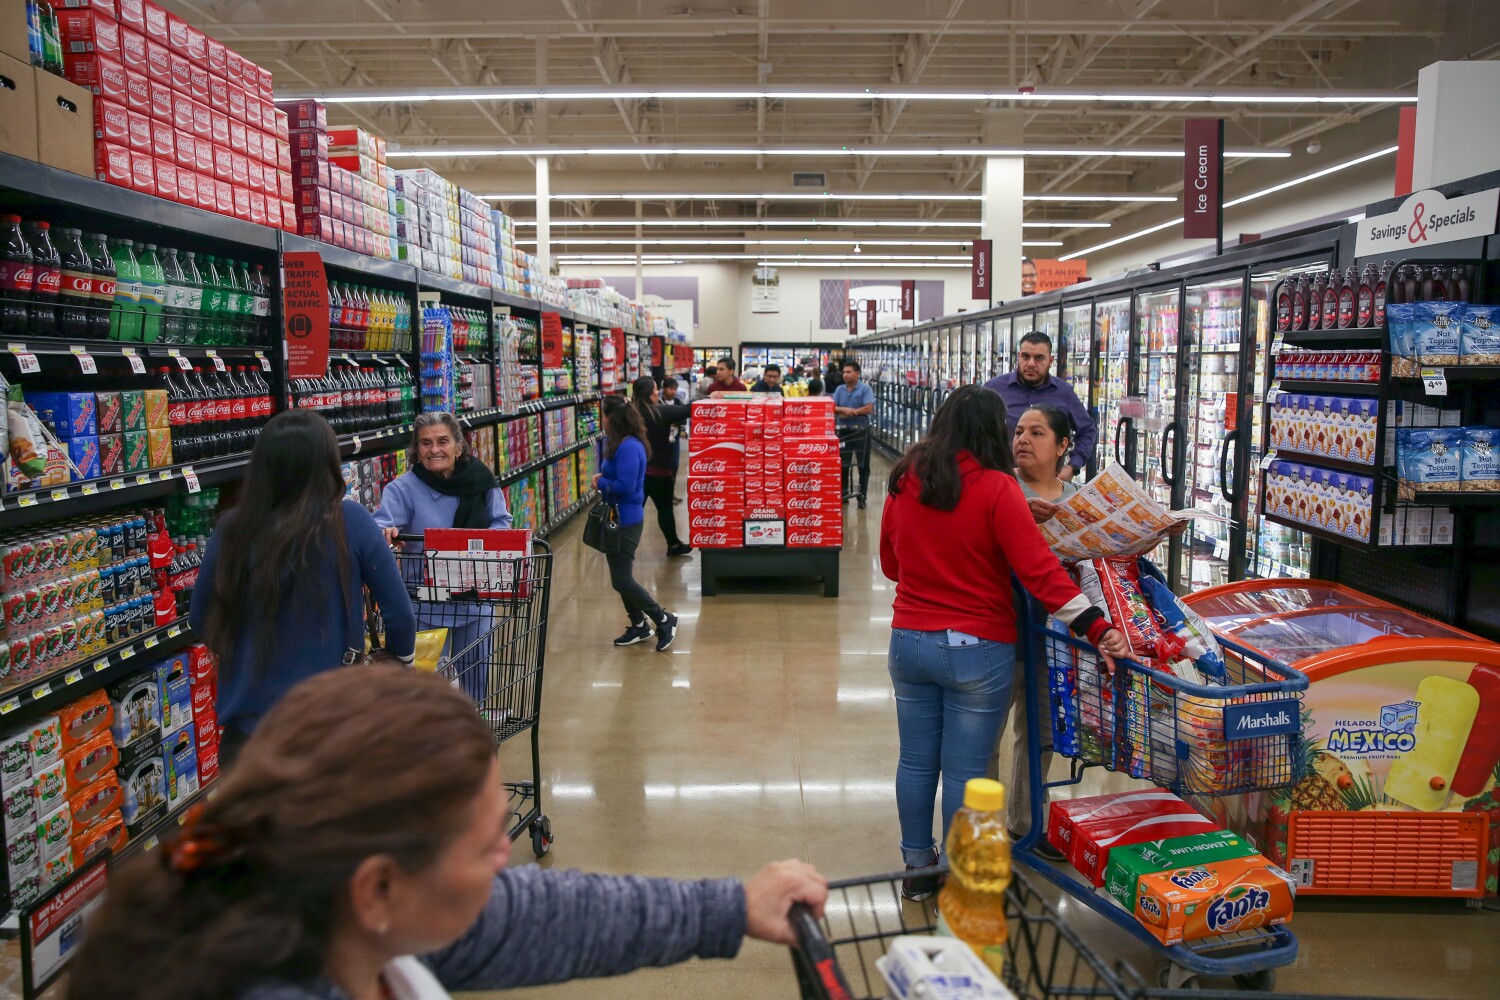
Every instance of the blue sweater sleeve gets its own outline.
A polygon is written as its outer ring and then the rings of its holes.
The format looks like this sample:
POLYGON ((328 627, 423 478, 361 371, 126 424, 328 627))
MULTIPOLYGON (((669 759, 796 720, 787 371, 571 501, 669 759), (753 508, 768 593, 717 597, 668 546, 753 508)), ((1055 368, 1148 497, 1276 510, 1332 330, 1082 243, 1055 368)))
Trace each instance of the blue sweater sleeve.
MULTIPOLYGON (((415 653, 416 621, 409 594, 401 578, 395 558, 375 521, 365 509, 353 501, 345 501, 343 506, 346 534, 351 554, 357 562, 362 583, 369 587, 381 612, 385 627, 385 646, 392 653, 406 658, 415 653)), ((361 634, 363 627, 363 608, 357 604, 349 610, 354 635, 361 634)))
POLYGON ((1067 407, 1074 423, 1075 433, 1074 447, 1068 463, 1079 469, 1083 468, 1094 454, 1097 437, 1097 424, 1083 403, 1076 395, 1069 383, 1062 383, 1061 387, 1066 390, 1067 407))
POLYGON ((491 519, 490 528, 495 529, 510 529, 513 525, 513 517, 507 506, 504 491, 501 487, 496 487, 489 493, 488 500, 491 519))
POLYGON ((600 489, 606 498, 618 503, 629 499, 636 492, 636 485, 642 481, 644 474, 645 459, 644 448, 634 439, 628 437, 621 442, 612 459, 614 473, 612 477, 606 474, 601 476, 600 489))
POLYGON ((382 528, 393 527, 400 529, 404 533, 413 533, 413 507, 406 485, 407 476, 403 475, 392 480, 382 491, 380 504, 374 515, 374 522, 382 528))
POLYGON ((693 881, 596 875, 522 865, 504 870, 493 882, 491 897, 474 926, 454 945, 422 959, 449 991, 503 989, 627 973, 639 968, 666 966, 693 958, 732 958, 738 951, 746 930, 746 905, 742 884, 736 879, 693 881))

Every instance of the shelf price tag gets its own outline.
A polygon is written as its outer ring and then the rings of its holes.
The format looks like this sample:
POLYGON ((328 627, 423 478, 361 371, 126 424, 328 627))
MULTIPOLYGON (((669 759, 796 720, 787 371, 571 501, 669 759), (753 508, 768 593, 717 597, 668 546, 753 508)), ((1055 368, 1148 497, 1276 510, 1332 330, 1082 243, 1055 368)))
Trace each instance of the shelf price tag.
POLYGON ((271 371, 271 365, 269 360, 263 351, 256 350, 254 355, 258 360, 263 371, 267 372, 271 371))
POLYGON ((144 374, 145 370, 144 361, 137 354, 134 348, 123 348, 122 353, 127 360, 133 373, 136 374, 144 374))
POLYGON ((357 454, 361 451, 362 445, 359 435, 354 435, 352 440, 353 446, 353 453, 357 454))
POLYGON ((33 700, 39 700, 45 697, 51 693, 51 689, 50 684, 44 683, 32 689, 30 693, 33 700))
POLYGON ((89 481, 82 484, 81 493, 82 496, 90 496, 97 495, 99 490, 97 482, 89 481))
POLYGON ((93 357, 88 353, 86 349, 80 346, 70 346, 70 351, 77 359, 82 373, 90 375, 97 374, 97 366, 93 357))
POLYGON ((175 348, 171 348, 168 352, 171 357, 175 358, 179 368, 184 371, 190 371, 192 367, 190 360, 185 356, 181 354, 179 350, 175 348))
POLYGON ((109 487, 111 491, 117 491, 125 488, 125 483, 123 479, 116 478, 109 481, 109 487))
POLYGON ((13 697, 0 704, 0 715, 8 714, 19 708, 20 703, 18 697, 13 697))
POLYGON ((81 682, 83 677, 81 668, 72 670, 65 675, 64 680, 65 684, 72 685, 81 682))
POLYGON ((53 489, 50 495, 53 502, 60 502, 69 499, 70 494, 66 487, 53 489))
POLYGON ((1424 367, 1419 371, 1423 382, 1426 395, 1447 396, 1447 385, 1445 369, 1441 368, 1430 368, 1424 367))
POLYGON ((150 482, 150 478, 149 474, 143 474, 145 473, 136 475, 136 483, 140 486, 147 486, 150 482))
POLYGON ((216 371, 222 373, 227 371, 225 363, 215 350, 210 349, 206 353, 213 363, 216 371))
POLYGON ((194 494, 200 492, 201 486, 199 479, 194 469, 190 465, 183 468, 183 475, 189 494, 194 494))
POLYGON ((106 657, 97 661, 93 665, 93 669, 96 674, 104 671, 108 669, 110 665, 110 660, 106 657))
POLYGON ((1268 470, 1277 457, 1277 451, 1273 449, 1266 454, 1262 459, 1260 463, 1260 469, 1263 471, 1268 470))
POLYGON ((7 346, 10 352, 17 358, 22 374, 34 374, 40 372, 40 364, 35 354, 29 351, 24 343, 8 343, 7 346))
POLYGON ((159 637, 155 635, 148 635, 143 641, 143 646, 147 649, 154 648, 159 642, 159 637))
POLYGON ((37 502, 35 494, 27 493, 20 496, 17 501, 19 507, 28 507, 35 506, 37 502))

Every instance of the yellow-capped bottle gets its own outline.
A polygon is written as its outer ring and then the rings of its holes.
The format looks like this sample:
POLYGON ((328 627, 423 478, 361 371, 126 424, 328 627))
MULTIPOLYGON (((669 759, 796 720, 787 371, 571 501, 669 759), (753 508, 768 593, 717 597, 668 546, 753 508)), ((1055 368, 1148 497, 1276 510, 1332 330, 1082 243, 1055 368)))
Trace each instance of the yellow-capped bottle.
POLYGON ((963 807, 955 812, 945 844, 951 871, 939 895, 937 932, 966 942, 999 979, 1002 975, 1008 930, 1005 913, 1005 896, 1012 877, 1011 847, 1006 828, 1004 787, 995 780, 976 778, 966 782, 963 807))

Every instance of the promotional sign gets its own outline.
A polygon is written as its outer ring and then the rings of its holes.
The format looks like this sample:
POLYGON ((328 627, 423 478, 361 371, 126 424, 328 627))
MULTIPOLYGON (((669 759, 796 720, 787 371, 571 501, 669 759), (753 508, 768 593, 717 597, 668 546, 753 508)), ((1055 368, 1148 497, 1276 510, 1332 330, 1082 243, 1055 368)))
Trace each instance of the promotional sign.
POLYGON ((901 281, 901 306, 900 311, 902 320, 914 320, 916 307, 916 280, 907 279, 901 281))
POLYGON ((615 368, 617 377, 623 377, 626 360, 626 343, 623 328, 613 327, 610 331, 610 336, 614 346, 615 368))
POLYGON ((1189 119, 1184 121, 1184 153, 1183 238, 1188 239, 1212 239, 1222 242, 1223 206, 1223 145, 1224 123, 1222 119, 1189 119))
POLYGON ((108 879, 108 851, 87 864, 76 876, 23 913, 21 918, 23 991, 26 998, 38 997, 62 971, 82 942, 85 920, 103 902, 108 879))
POLYGON ((971 278, 971 298, 989 301, 992 297, 992 240, 975 240, 972 245, 971 278))
POLYGON ((877 327, 877 304, 872 300, 866 303, 866 331, 874 331, 877 327))
POLYGON ((1398 253, 1405 250, 1475 237, 1489 236, 1495 232, 1500 189, 1490 190, 1449 198, 1434 190, 1419 191, 1408 196, 1394 212, 1361 220, 1358 224, 1355 254, 1359 257, 1383 253, 1398 253))
POLYGON ((856 309, 852 307, 848 310, 848 336, 853 337, 858 334, 858 313, 856 309))
POLYGON ((562 324, 560 314, 553 312, 542 312, 540 330, 542 362, 542 368, 556 368, 564 366, 562 324))
POLYGON ((779 277, 775 268, 767 266, 760 266, 755 269, 752 276, 752 285, 751 308, 752 313, 779 313, 779 277))
POLYGON ((327 275, 318 252, 292 252, 283 255, 283 297, 288 378, 322 378, 327 372, 330 337, 327 275))
POLYGON ((1087 261, 1082 259, 1063 261, 1052 259, 1028 259, 1023 259, 1023 294, 1052 291, 1068 287, 1087 278, 1087 261), (1028 260, 1036 272, 1031 292, 1026 289, 1025 272, 1028 260))
POLYGON ((663 364, 664 344, 663 338, 655 336, 649 337, 650 347, 650 363, 652 367, 658 367, 663 364))

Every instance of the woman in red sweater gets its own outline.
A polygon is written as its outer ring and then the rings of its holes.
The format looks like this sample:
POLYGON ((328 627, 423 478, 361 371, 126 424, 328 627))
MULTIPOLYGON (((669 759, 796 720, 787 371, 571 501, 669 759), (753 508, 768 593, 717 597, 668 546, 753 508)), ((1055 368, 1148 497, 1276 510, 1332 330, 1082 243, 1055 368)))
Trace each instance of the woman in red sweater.
MULTIPOLYGON (((939 775, 943 778, 943 835, 962 800, 965 781, 982 776, 1004 725, 1014 681, 1018 615, 1012 601, 1011 572, 1058 619, 1096 645, 1112 668, 1114 656, 1129 656, 1127 641, 1087 600, 1043 540, 1015 477, 1004 404, 999 395, 974 385, 959 388, 938 408, 927 436, 908 450, 892 471, 883 515, 880 548, 882 571, 896 583, 889 666, 896 693, 900 747, 896 786, 903 854, 908 868, 930 865, 938 856, 933 834, 933 810, 939 775)), ((915 879, 903 889, 910 898, 924 898, 936 889, 915 879)))

